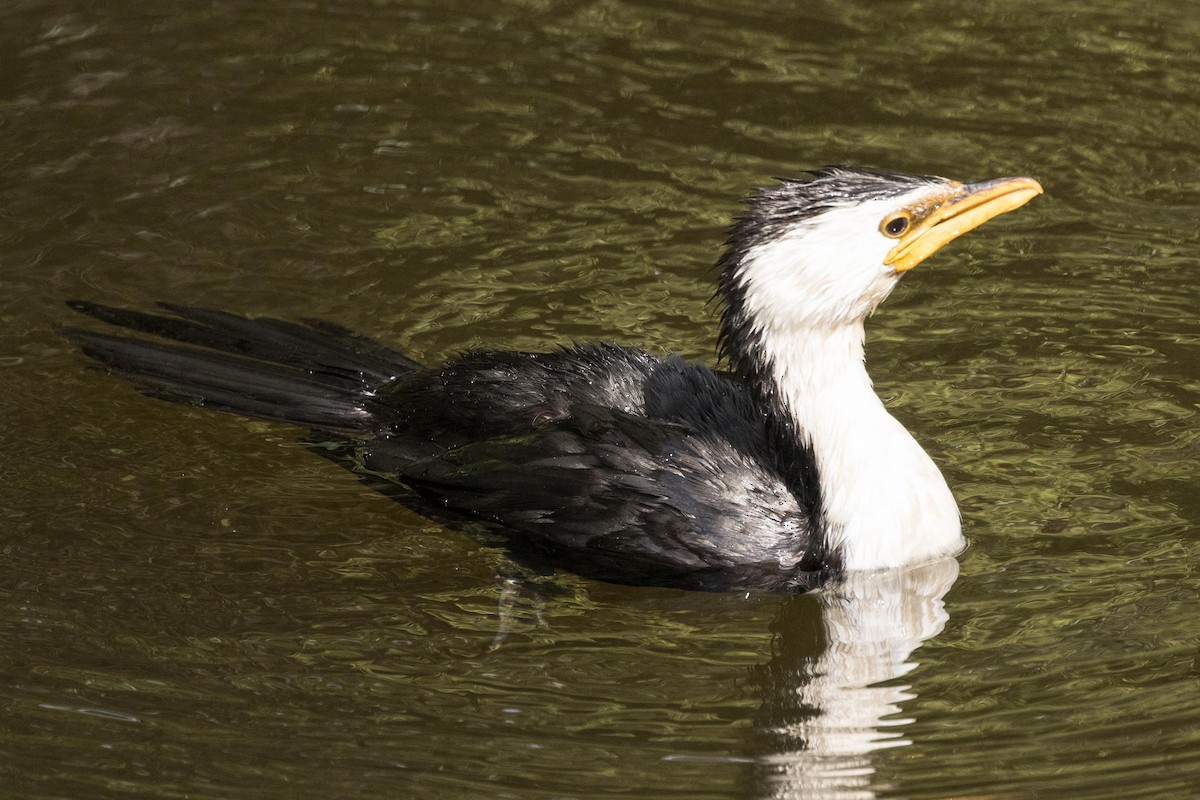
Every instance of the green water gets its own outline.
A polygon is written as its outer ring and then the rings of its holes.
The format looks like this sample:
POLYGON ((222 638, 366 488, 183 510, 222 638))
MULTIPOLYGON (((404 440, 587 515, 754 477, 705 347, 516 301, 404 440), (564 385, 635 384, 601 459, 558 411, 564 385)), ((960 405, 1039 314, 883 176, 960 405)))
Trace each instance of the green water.
POLYGON ((18 798, 597 798, 1187 798, 1200 786, 1200 559, 1196 411, 1200 396, 1200 20, 1193 3, 573 2, 415 2, 82 4, 29 0, 5 4, 0 32, 0 304, 0 796, 18 798), (154 402, 85 365, 57 333, 69 297, 143 307, 164 299, 258 314, 331 319, 433 362, 473 345, 539 348, 602 337, 712 360, 711 265, 738 196, 768 178, 839 161, 968 179, 1027 173, 1044 182, 1046 197, 954 244, 915 271, 869 324, 869 363, 880 393, 941 464, 960 502, 971 546, 962 558, 820 598, 710 595, 608 586, 565 575, 514 595, 504 554, 414 516, 304 449, 291 429, 154 402))

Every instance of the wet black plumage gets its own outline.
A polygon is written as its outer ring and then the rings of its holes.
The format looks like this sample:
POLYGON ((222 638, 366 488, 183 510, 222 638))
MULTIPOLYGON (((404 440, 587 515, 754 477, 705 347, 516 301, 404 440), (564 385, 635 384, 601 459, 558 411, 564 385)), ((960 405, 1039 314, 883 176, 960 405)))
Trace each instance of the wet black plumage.
POLYGON ((412 488, 425 499, 458 513, 492 522, 522 537, 519 548, 532 547, 572 570, 609 580, 721 589, 745 584, 767 588, 808 588, 827 565, 809 537, 809 511, 799 505, 775 472, 763 416, 744 386, 703 366, 612 345, 583 345, 547 353, 473 352, 432 371, 379 344, 324 322, 294 323, 170 305, 159 315, 73 301, 73 309, 123 328, 156 336, 158 340, 124 337, 71 327, 67 332, 89 356, 136 383, 145 394, 308 427, 354 439, 358 469, 412 488))

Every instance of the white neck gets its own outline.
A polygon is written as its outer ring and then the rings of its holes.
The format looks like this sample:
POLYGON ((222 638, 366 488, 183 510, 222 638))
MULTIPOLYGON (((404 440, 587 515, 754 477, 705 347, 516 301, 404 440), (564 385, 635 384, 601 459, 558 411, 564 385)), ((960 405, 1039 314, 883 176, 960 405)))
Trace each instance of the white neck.
POLYGON ((841 551, 845 569, 880 569, 922 562, 961 551, 963 543, 957 505, 936 465, 907 431, 887 411, 874 392, 864 364, 862 321, 824 326, 774 326, 761 338, 783 406, 812 448, 818 466, 826 533, 831 549, 841 551))
POLYGON ((939 470, 910 434, 888 413, 874 392, 864 364, 863 322, 895 287, 901 275, 886 262, 895 242, 881 233, 878 226, 892 208, 921 199, 923 188, 908 198, 881 198, 836 206, 795 222, 789 230, 760 238, 745 251, 731 250, 736 259, 726 265, 725 281, 731 304, 726 321, 746 351, 736 354, 743 364, 750 362, 759 370, 758 379, 773 383, 780 408, 813 451, 818 469, 826 538, 831 552, 840 552, 845 569, 866 570, 916 564, 959 552, 963 545, 957 506, 939 470))

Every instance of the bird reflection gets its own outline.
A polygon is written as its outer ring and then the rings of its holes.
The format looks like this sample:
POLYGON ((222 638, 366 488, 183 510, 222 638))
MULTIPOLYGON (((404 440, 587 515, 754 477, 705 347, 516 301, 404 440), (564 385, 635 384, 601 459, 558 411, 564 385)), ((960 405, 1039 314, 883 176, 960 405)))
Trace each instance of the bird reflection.
POLYGON ((884 788, 875 783, 874 751, 910 744, 902 730, 911 720, 900 717, 903 704, 915 697, 911 687, 896 681, 916 667, 911 655, 923 642, 941 632, 948 618, 942 600, 958 575, 958 561, 948 558, 906 569, 848 574, 844 580, 820 593, 818 606, 800 597, 785 604, 775 622, 772 659, 754 672, 764 698, 755 729, 755 795, 764 798, 834 798, 838 800, 869 800, 884 788))

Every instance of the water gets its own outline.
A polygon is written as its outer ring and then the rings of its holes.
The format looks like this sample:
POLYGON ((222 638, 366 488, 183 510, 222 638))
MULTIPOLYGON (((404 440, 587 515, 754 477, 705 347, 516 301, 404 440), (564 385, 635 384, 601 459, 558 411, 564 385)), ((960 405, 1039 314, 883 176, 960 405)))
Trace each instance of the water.
POLYGON ((1200 390, 1197 229, 1200 218, 1200 18, 1188 4, 634 2, 358 3, 94 5, 30 0, 6 4, 0 36, 0 336, 3 532, 0 536, 0 794, 7 797, 179 797, 1180 798, 1200 784, 1196 408, 1200 390), (414 516, 303 449, 290 429, 151 402, 83 364, 56 332, 70 297, 141 307, 161 300, 343 323, 433 362, 473 345, 537 348, 601 337, 711 360, 710 265, 735 200, 754 182, 837 161, 970 178, 1029 173, 1046 184, 1047 196, 953 245, 914 272, 870 324, 869 362, 882 395, 943 466, 962 507, 971 548, 959 559, 820 598, 710 595, 609 586, 563 575, 514 592, 503 554, 414 516))

